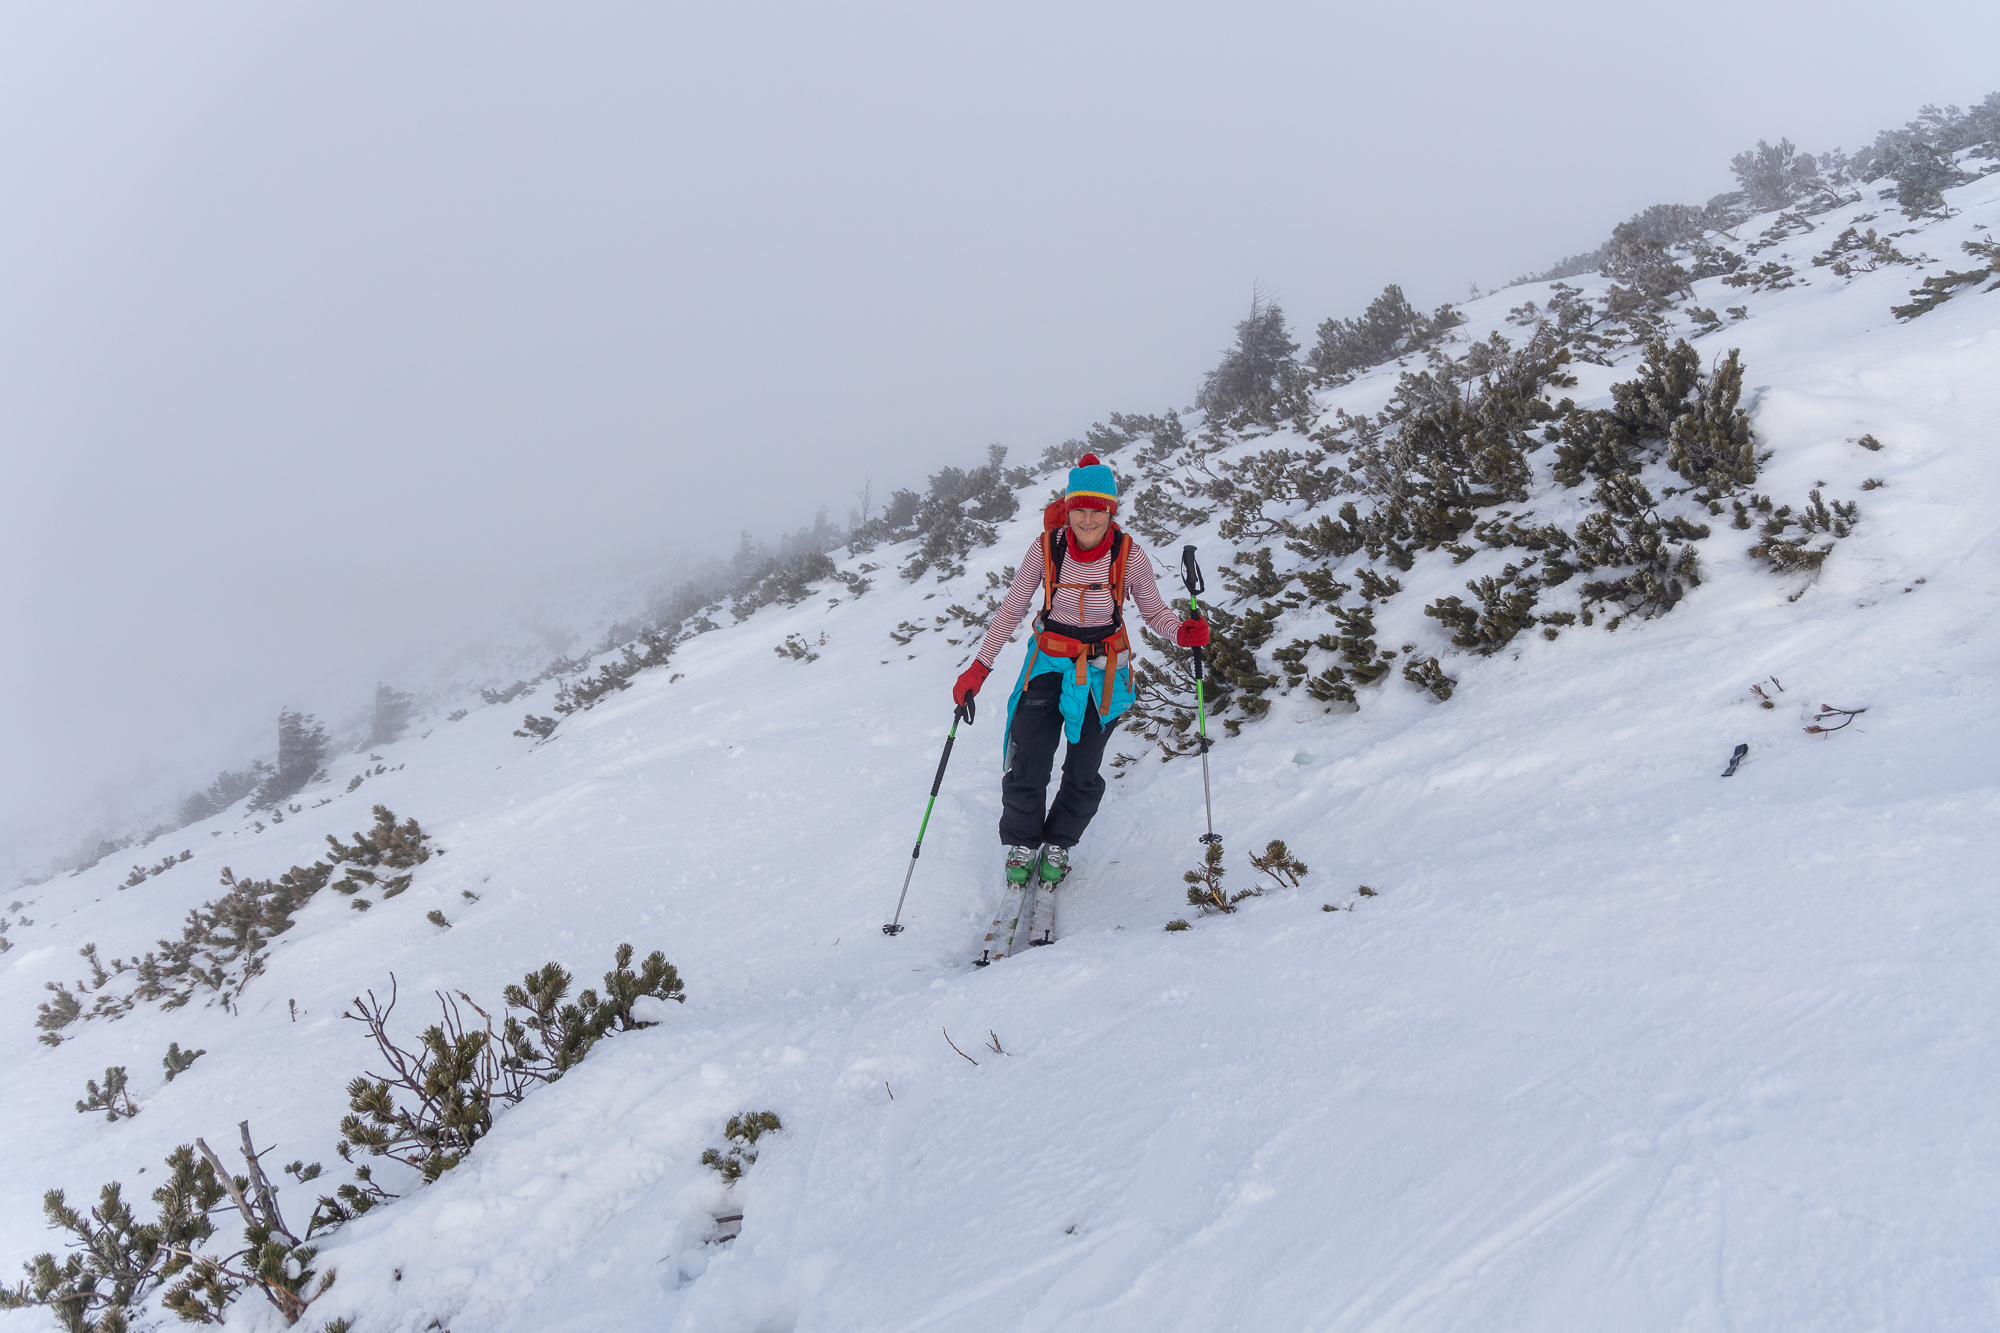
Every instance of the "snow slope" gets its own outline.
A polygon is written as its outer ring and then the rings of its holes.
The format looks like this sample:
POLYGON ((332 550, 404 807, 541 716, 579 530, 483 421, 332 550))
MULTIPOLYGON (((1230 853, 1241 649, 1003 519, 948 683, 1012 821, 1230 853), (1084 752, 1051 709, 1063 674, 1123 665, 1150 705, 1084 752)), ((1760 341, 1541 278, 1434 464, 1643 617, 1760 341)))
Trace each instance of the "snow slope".
MULTIPOLYGON (((1725 522, 1701 546, 1707 581, 1661 620, 1523 639, 1492 660, 1445 654, 1460 689, 1447 704, 1390 679, 1344 716, 1292 695, 1214 750, 1214 794, 1234 888, 1252 878, 1243 854, 1281 836, 1312 868, 1308 880, 1172 934, 1203 816, 1199 767, 1145 756, 1120 772, 1065 888, 1060 942, 979 971, 966 965, 997 896, 999 721, 1020 648, 1005 655, 946 777, 898 939, 882 935, 949 718, 948 685, 968 650, 932 632, 898 646, 891 628, 971 598, 1024 548, 1039 518, 1033 503, 951 583, 901 581, 892 549, 863 597, 841 589, 700 637, 540 745, 510 735, 521 707, 486 709, 380 752, 389 771, 342 795, 353 762, 280 826, 227 817, 185 831, 193 859, 128 891, 110 866, 40 886, 0 963, 0 1100, 13 1151, 0 1191, 0 1255, 23 1258, 54 1243, 37 1211, 43 1188, 144 1187, 172 1146, 249 1121, 276 1156, 328 1162, 348 1078, 374 1063, 344 1002, 395 974, 412 1034, 445 986, 483 1002, 550 957, 593 981, 620 940, 667 951, 690 993, 662 1026, 608 1040, 562 1082, 528 1097, 456 1171, 326 1238, 339 1279, 301 1327, 349 1314, 359 1330, 989 1330, 1988 1329, 2000 1321, 2000 997, 1995 685, 2000 661, 2000 296, 1971 291, 1907 325, 1887 314, 1922 274, 1903 267, 1749 297, 1750 317, 1696 343, 1705 358, 1741 346, 1769 494, 1796 504, 1815 483, 1864 511, 1817 577, 1772 575, 1725 522), (78 1024, 58 1050, 35 1045, 31 1011, 89 941, 108 956, 139 953, 216 890, 219 867, 268 877, 365 824, 375 801, 419 819, 444 848, 403 896, 363 914, 323 892, 278 941, 236 1013, 196 1006, 78 1024), (786 1124, 732 1191, 697 1161, 733 1112, 771 1108, 786 1124), (70 1110, 86 1079, 126 1063, 144 1113, 115 1124, 70 1110), (1821 702, 1869 711, 1836 735, 1803 732, 1821 702), (168 1040, 210 1052, 169 1086, 158 1070, 168 1040), (810 664, 772 652, 792 633, 816 645, 810 664), (741 1212, 741 1237, 714 1245, 715 1216, 741 1212), (1746 687, 1776 677, 1778 707, 1764 710, 1746 687), (1735 778, 1717 777, 1738 741, 1752 748, 1735 778)), ((1959 214, 1911 240, 1954 266, 1958 242, 2000 222, 2000 175, 1952 192, 1959 214)), ((1420 605, 1482 571, 1472 562, 1387 603, 1381 641, 1439 640, 1420 605)), ((1386 399, 1393 366, 1324 397, 1355 410, 1386 399)), ((1499 327, 1519 288, 1467 307, 1471 337, 1499 327)), ((278 1328, 274 1312, 246 1297, 229 1326, 278 1328)), ((1581 402, 1627 374, 1582 366, 1581 402)), ((327 1181, 282 1191, 295 1221, 327 1181)), ((30 1312, 0 1317, 0 1330, 55 1327, 30 1312)), ((1744 300, 1706 281, 1697 304, 1744 300)))

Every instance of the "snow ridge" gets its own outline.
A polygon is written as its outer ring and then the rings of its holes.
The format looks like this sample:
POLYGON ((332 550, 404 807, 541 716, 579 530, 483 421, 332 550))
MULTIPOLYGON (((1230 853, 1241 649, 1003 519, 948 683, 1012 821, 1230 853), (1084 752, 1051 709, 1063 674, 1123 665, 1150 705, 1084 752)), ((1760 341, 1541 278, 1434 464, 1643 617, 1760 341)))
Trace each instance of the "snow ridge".
MULTIPOLYGON (((2000 298, 1974 284, 1913 320, 1889 312, 2000 221, 2000 175, 1945 191, 1950 215, 1913 222, 1861 200, 1805 220, 1754 219, 1716 244, 1791 274, 1748 286, 1704 276, 1660 318, 1710 366, 1739 347, 1763 494, 1861 499, 1860 521, 1818 568, 1776 574, 1725 516, 1696 540, 1703 581, 1658 619, 1520 634, 1490 656, 1456 649, 1426 607, 1521 555, 1425 553, 1374 606, 1381 645, 1418 644, 1456 684, 1448 701, 1391 673, 1356 689, 1358 712, 1310 694, 1260 649, 1270 707, 1213 750, 1217 821, 1239 879, 1245 853, 1281 837, 1312 870, 1306 880, 1170 934, 1203 819, 1199 771, 1135 733, 1065 892, 1062 940, 976 972, 968 963, 1000 890, 994 833, 1002 661, 979 725, 962 730, 897 938, 882 935, 950 716, 948 689, 1009 561, 1038 527, 1044 477, 964 564, 898 579, 899 547, 847 554, 814 597, 693 638, 535 743, 499 705, 395 744, 351 794, 341 772, 278 825, 229 814, 183 831, 192 858, 128 888, 110 866, 40 886, 0 926, 0 1047, 17 1164, 0 1187, 0 1256, 54 1247, 37 1209, 47 1187, 85 1201, 112 1178, 143 1199, 171 1148, 247 1120, 281 1160, 325 1161, 322 1181, 278 1186, 294 1219, 331 1180, 343 1090, 372 1054, 343 1011, 362 989, 455 990, 485 1005, 551 957, 588 979, 622 942, 667 953, 688 997, 526 1098, 435 1185, 377 1172, 398 1198, 320 1239, 319 1266, 339 1274, 300 1326, 411 1330, 1300 1329, 1990 1327, 2000 1173, 1992 1155, 1994 860, 1995 515, 2000 513, 2000 298), (36 1042, 46 983, 81 984, 78 950, 139 957, 217 893, 222 866, 261 882, 313 862, 383 804, 449 849, 365 913, 324 892, 302 905, 228 1004, 149 1005, 36 1042), (700 1162, 732 1115, 769 1108, 783 1118, 733 1187, 700 1162), (1894 224, 1909 264, 1812 265, 1847 229, 1894 224), (141 1113, 114 1123, 70 1109, 88 1079, 121 1064, 141 1113), (1837 735, 1807 734, 1821 704, 1868 710, 1837 735), (159 1063, 169 1042, 207 1054, 169 1082, 159 1063)), ((1514 311, 1558 294, 1546 283, 1467 303, 1456 346, 1527 333, 1514 311)), ((1313 394, 1312 420, 1382 410, 1405 368, 1390 364, 1313 394)), ((1543 395, 1606 408, 1641 356, 1625 344, 1543 395)), ((1556 485, 1547 448, 1530 454, 1535 522, 1580 520, 1590 491, 1556 485)), ((1211 470, 1313 437, 1286 424, 1192 446, 1211 470)), ((1175 533, 1221 567, 1225 509, 1175 533)), ((282 1326, 254 1295, 231 1306, 230 1328, 282 1326)), ((1324 607, 1286 607, 1282 633, 1309 640, 1324 607)), ((47 1312, 17 1312, 4 1327, 56 1328, 47 1312)))

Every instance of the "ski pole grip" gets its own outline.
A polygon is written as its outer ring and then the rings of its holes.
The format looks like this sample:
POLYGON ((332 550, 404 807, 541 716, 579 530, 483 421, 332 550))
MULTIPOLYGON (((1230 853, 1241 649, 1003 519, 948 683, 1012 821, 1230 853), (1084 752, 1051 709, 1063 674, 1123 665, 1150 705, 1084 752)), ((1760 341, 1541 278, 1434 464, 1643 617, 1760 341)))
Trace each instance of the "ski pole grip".
POLYGON ((1195 545, 1187 545, 1183 548, 1181 576, 1191 599, 1199 595, 1206 587, 1195 556, 1196 549, 1195 545))
POLYGON ((930 794, 934 801, 940 790, 954 739, 948 737, 943 751, 930 794))

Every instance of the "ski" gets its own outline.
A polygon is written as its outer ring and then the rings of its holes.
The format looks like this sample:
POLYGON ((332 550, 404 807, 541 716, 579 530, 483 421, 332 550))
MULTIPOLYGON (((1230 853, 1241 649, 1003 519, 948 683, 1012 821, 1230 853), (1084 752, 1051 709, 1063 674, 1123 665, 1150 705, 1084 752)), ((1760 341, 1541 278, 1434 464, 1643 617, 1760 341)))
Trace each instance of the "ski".
POLYGON ((1024 913, 1028 883, 1038 879, 1039 860, 1030 866, 1029 882, 1018 884, 1009 883, 999 911, 983 941, 979 957, 974 960, 975 966, 983 967, 1008 956, 1019 924, 1024 913))
POLYGON ((1067 870, 1062 878, 1052 881, 1042 880, 1039 862, 1036 869, 1034 900, 1032 908, 1028 941, 1030 946, 1043 946, 1054 943, 1056 890, 1067 877, 1067 870))

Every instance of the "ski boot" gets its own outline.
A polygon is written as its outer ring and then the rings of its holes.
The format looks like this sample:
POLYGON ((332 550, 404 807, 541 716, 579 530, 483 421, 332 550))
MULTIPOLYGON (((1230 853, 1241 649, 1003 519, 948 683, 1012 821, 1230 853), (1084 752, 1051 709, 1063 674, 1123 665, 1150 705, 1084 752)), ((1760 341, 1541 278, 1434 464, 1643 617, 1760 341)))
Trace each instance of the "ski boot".
POLYGON ((1069 873, 1069 849, 1051 844, 1042 849, 1039 874, 1043 883, 1049 885, 1060 883, 1069 873))
POLYGON ((1026 886, 1042 849, 1036 847, 1016 845, 1010 848, 1006 860, 1006 879, 1010 886, 1026 886))

